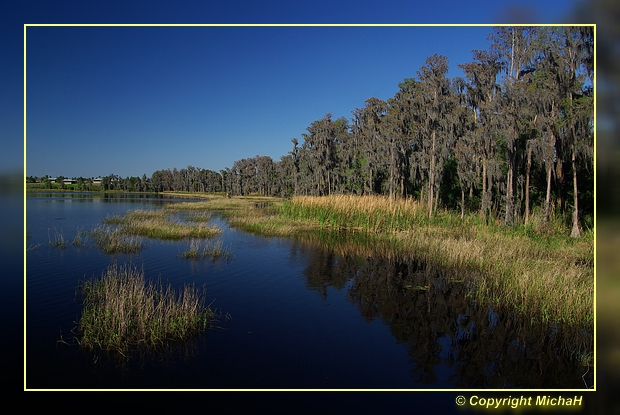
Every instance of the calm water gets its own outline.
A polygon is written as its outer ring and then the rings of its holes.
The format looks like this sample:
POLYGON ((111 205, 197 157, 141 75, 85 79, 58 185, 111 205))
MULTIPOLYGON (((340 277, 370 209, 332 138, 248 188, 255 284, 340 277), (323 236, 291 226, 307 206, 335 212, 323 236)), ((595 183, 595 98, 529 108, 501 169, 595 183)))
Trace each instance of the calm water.
POLYGON ((146 239, 141 253, 107 255, 92 244, 61 249, 48 244, 60 234, 70 243, 79 230, 92 231, 105 217, 135 209, 157 209, 176 200, 154 196, 128 195, 105 197, 87 194, 36 194, 27 197, 26 310, 26 387, 30 389, 95 388, 235 389, 258 388, 276 389, 359 388, 382 389, 515 388, 582 388, 594 378, 562 357, 548 332, 523 335, 522 326, 490 309, 466 302, 467 284, 412 261, 396 258, 373 258, 335 252, 318 242, 256 236, 230 228, 225 221, 214 215, 212 222, 224 230, 219 238, 233 253, 232 260, 184 260, 180 254, 189 248, 189 241, 168 242, 146 239), (231 319, 191 342, 121 361, 107 357, 104 353, 85 353, 77 346, 58 342, 61 338, 69 341, 82 309, 76 289, 81 280, 99 276, 112 264, 131 263, 144 269, 145 276, 180 287, 188 283, 206 287, 207 301, 213 301, 212 307, 230 315, 231 319))

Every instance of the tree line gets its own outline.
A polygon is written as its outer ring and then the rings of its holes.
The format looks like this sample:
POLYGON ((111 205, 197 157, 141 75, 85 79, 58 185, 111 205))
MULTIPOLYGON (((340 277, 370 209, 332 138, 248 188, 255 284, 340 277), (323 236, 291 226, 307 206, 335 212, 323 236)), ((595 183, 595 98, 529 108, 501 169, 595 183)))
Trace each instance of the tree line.
POLYGON ((151 177, 124 179, 111 175, 104 178, 103 189, 158 191, 223 192, 232 195, 258 194, 272 196, 355 194, 384 194, 390 197, 414 197, 425 203, 430 217, 440 207, 466 212, 478 211, 481 216, 500 218, 507 226, 530 222, 534 208, 538 210, 544 223, 554 215, 570 215, 571 235, 580 236, 583 219, 591 220, 594 213, 594 35, 592 26, 527 27, 495 27, 489 35, 490 47, 486 50, 472 50, 472 62, 457 65, 465 76, 448 78, 449 61, 445 56, 431 55, 413 78, 404 78, 394 96, 387 100, 371 97, 359 108, 355 108, 350 119, 329 114, 311 123, 300 137, 292 138, 292 150, 277 161, 268 156, 245 158, 218 172, 192 167, 154 171, 151 177))
POLYGON ((394 97, 386 101, 373 97, 366 100, 363 107, 354 109, 350 121, 343 117, 334 120, 330 113, 311 123, 301 137, 292 139, 293 149, 276 162, 265 156, 240 160, 221 173, 224 189, 232 194, 297 195, 327 195, 336 193, 385 194, 393 198, 411 196, 418 198, 426 204, 430 217, 439 205, 464 211, 478 210, 483 216, 497 215, 508 225, 530 222, 533 206, 539 206, 545 222, 554 213, 570 212, 573 237, 581 234, 580 217, 593 214, 594 114, 594 35, 592 26, 572 27, 497 27, 492 30, 489 50, 474 50, 472 62, 458 65, 464 73, 463 77, 447 78, 448 60, 445 56, 432 55, 417 72, 417 78, 405 78, 394 97), (580 199, 584 207, 580 212, 580 199))

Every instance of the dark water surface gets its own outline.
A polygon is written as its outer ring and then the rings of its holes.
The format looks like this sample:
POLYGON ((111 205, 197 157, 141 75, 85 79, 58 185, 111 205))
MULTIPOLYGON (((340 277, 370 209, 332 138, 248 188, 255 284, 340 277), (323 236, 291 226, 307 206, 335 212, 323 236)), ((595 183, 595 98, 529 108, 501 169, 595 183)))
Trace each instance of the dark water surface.
POLYGON ((234 254, 231 260, 186 260, 180 254, 189 248, 189 240, 173 242, 145 239, 141 253, 107 255, 91 243, 84 246, 70 245, 78 231, 91 231, 108 216, 134 209, 157 209, 176 200, 153 196, 31 193, 27 198, 26 309, 26 388, 31 389, 123 389, 146 388, 181 389, 362 389, 539 388, 583 388, 594 379, 560 353, 550 333, 524 333, 523 326, 487 308, 477 307, 467 300, 467 283, 412 261, 337 253, 315 242, 257 236, 230 228, 225 221, 214 215, 212 222, 224 231, 218 239, 234 254), (206 287, 207 301, 231 319, 222 319, 217 328, 190 342, 120 360, 101 353, 86 353, 73 343, 72 332, 81 314, 81 300, 75 291, 81 280, 102 275, 109 264, 133 264, 144 269, 145 277, 179 288, 188 283, 206 287), (49 244, 60 235, 68 242, 64 249, 49 244))

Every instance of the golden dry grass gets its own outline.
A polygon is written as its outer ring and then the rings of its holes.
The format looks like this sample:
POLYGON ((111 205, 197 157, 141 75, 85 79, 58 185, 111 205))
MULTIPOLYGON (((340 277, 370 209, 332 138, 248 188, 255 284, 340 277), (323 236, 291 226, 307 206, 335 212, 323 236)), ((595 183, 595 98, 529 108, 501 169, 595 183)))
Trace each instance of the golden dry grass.
POLYGON ((367 234, 364 250, 366 255, 384 254, 392 251, 447 268, 459 270, 475 279, 476 289, 475 297, 480 301, 511 309, 533 320, 543 322, 554 321, 593 329, 594 311, 594 247, 592 235, 576 240, 561 235, 551 236, 540 236, 496 225, 485 225, 474 215, 461 219, 458 215, 443 211, 438 212, 436 217, 429 219, 422 205, 412 200, 394 200, 381 196, 331 196, 327 197, 297 197, 286 203, 279 211, 283 216, 304 222, 313 221, 319 228, 340 229, 360 229, 367 234))
POLYGON ((508 228, 492 221, 488 224, 473 213, 461 219, 460 215, 440 210, 430 219, 423 204, 413 199, 393 199, 383 196, 366 196, 340 195, 317 197, 301 196, 289 200, 261 197, 227 197, 210 195, 204 202, 192 202, 169 205, 173 208, 216 211, 227 217, 231 225, 251 232, 274 236, 294 236, 325 243, 324 238, 311 235, 345 231, 353 237, 337 239, 332 248, 343 253, 358 253, 365 256, 395 255, 408 257, 459 272, 473 280, 476 291, 474 295, 477 301, 512 310, 533 321, 545 322, 554 321, 593 330, 594 310, 594 245, 592 232, 577 240, 558 234, 539 234, 528 228, 508 228))

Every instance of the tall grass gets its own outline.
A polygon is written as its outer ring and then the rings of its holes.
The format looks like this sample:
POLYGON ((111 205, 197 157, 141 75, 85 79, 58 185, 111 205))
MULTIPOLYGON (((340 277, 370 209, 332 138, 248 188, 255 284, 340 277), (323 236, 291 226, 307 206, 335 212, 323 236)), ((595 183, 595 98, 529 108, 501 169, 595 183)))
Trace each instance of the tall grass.
POLYGON ((86 240, 88 235, 88 232, 84 232, 83 228, 78 228, 76 234, 71 243, 71 245, 79 247, 85 246, 87 242, 86 240))
MULTIPOLYGON (((231 198, 210 195, 206 201, 178 203, 165 206, 168 212, 192 212, 214 211, 226 217, 230 225, 250 232, 275 236, 293 236, 321 240, 311 235, 341 233, 358 234, 343 245, 340 237, 336 245, 351 252, 359 251, 368 256, 397 254, 470 276, 475 290, 472 294, 478 303, 490 304, 516 313, 534 322, 548 323, 552 321, 592 332, 594 316, 594 233, 588 232, 580 239, 572 239, 556 220, 542 225, 535 211, 529 225, 511 228, 493 220, 484 219, 475 214, 465 216, 439 209, 430 219, 424 205, 413 199, 392 199, 382 196, 337 195, 324 197, 295 197, 290 200, 252 196, 231 198)), ((196 246, 187 253, 188 257, 202 255, 202 249, 196 246)))
POLYGON ((539 232, 530 228, 509 228, 492 222, 486 225, 476 214, 464 217, 441 210, 430 220, 421 203, 413 200, 394 200, 381 196, 358 196, 344 195, 324 197, 296 197, 281 204, 278 211, 281 216, 305 223, 311 222, 321 229, 362 231, 366 255, 381 255, 391 250, 448 269, 455 269, 473 278, 476 291, 474 295, 477 301, 514 311, 533 322, 548 323, 552 321, 575 327, 593 329, 594 311, 594 246, 592 233, 578 240, 557 233, 539 232))
POLYGON ((293 219, 308 220, 316 221, 320 227, 335 229, 343 229, 364 230, 374 232, 394 232, 412 229, 415 223, 420 221, 425 215, 421 204, 413 199, 392 199, 381 196, 369 196, 361 197, 350 195, 337 195, 326 197, 314 197, 306 196, 296 197, 282 204, 280 208, 280 213, 293 219))
POLYGON ((122 229, 112 227, 108 225, 100 225, 91 232, 91 235, 96 245, 103 251, 109 254, 118 253, 131 253, 138 252, 143 248, 142 240, 138 237, 125 233, 122 229))
POLYGON ((100 277, 85 281, 79 287, 83 297, 83 310, 78 326, 81 337, 78 342, 86 349, 102 349, 110 351, 117 351, 124 354, 132 348, 160 346, 167 342, 187 339, 207 329, 215 317, 214 313, 205 302, 204 292, 187 285, 178 292, 169 285, 164 287, 160 282, 156 283, 145 280, 144 272, 133 265, 111 265, 100 277))
POLYGON ((232 252, 229 247, 224 247, 222 241, 219 239, 213 242, 204 242, 199 240, 193 239, 190 243, 189 249, 183 252, 182 256, 186 259, 193 259, 208 258, 214 261, 221 259, 231 260, 232 256, 232 252))
POLYGON ((62 249, 66 248, 67 244, 67 242, 64 237, 63 234, 62 230, 58 231, 55 227, 54 229, 54 235, 53 239, 50 235, 50 231, 48 228, 48 244, 51 246, 56 247, 60 249, 62 249))

